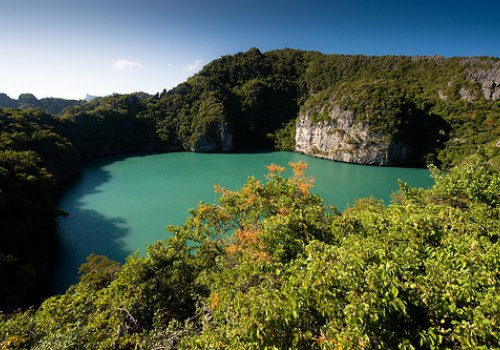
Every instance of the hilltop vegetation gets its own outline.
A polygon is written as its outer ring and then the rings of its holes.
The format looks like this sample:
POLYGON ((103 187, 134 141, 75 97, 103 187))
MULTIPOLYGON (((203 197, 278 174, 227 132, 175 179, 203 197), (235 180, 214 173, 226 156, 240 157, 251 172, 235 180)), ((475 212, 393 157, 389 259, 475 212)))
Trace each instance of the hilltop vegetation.
POLYGON ((36 99, 32 94, 23 94, 15 101, 4 94, 0 95, 0 106, 15 108, 41 108, 50 114, 62 114, 61 119, 76 121, 76 125, 69 132, 80 139, 85 157, 140 149, 161 150, 226 151, 234 149, 275 147, 292 151, 295 146, 293 123, 299 113, 311 112, 310 117, 316 121, 329 119, 324 107, 333 105, 355 112, 357 122, 368 126, 372 131, 407 143, 413 154, 409 163, 422 166, 428 162, 448 165, 474 151, 479 145, 494 141, 499 135, 498 117, 500 89, 495 83, 500 77, 500 61, 495 58, 452 58, 432 57, 323 55, 319 53, 287 49, 262 53, 255 48, 246 52, 223 57, 208 64, 197 74, 175 88, 152 97, 146 94, 118 95, 95 99, 89 102, 57 99, 36 99), (93 130, 102 134, 110 130, 116 132, 114 141, 102 149, 99 143, 91 140, 93 130), (83 127, 90 132, 75 134, 79 127, 83 127), (146 141, 137 140, 143 133, 147 134, 146 141), (125 145, 127 138, 137 139, 125 145), (132 132, 135 127, 140 127, 139 132, 132 132))
POLYGON ((275 148, 289 150, 295 149, 295 121, 300 114, 307 114, 316 122, 329 119, 328 108, 336 107, 354 112, 358 124, 388 140, 392 139, 408 148, 408 159, 400 162, 421 166, 432 163, 448 166, 455 164, 482 145, 496 141, 500 134, 498 122, 500 89, 494 82, 500 80, 500 60, 493 58, 453 58, 431 57, 323 55, 319 53, 286 49, 262 53, 255 48, 243 53, 223 57, 208 64, 198 73, 173 89, 151 96, 145 94, 117 95, 101 98, 67 108, 58 118, 65 121, 64 135, 78 143, 84 157, 135 150, 183 150, 213 152, 252 148, 275 148), (110 140, 102 140, 101 136, 111 131, 110 140))
MULTIPOLYGON (((293 150, 295 142, 292 124, 298 114, 311 109, 319 110, 326 104, 333 104, 355 112, 358 123, 366 123, 373 131, 408 142, 410 148, 420 151, 411 163, 422 165, 431 162, 449 165, 474 151, 478 145, 496 140, 500 133, 498 118, 500 89, 496 88, 494 79, 500 80, 500 60, 493 58, 464 59, 460 58, 386 56, 379 57, 331 55, 293 50, 272 51, 263 54, 255 48, 247 52, 223 57, 208 64, 196 75, 177 87, 152 100, 152 108, 160 119, 158 126, 163 135, 168 135, 168 140, 175 140, 186 150, 223 150, 220 146, 230 134, 234 148, 265 147, 274 143, 281 148, 293 150), (437 139, 428 141, 427 134, 435 134, 437 139), (224 134, 220 133, 221 126, 230 131, 224 134)), ((318 121, 329 116, 318 114, 318 121)))
MULTIPOLYGON (((94 99, 83 105, 69 107, 55 119, 57 124, 56 128, 59 133, 71 141, 78 151, 81 158, 90 158, 117 153, 162 150, 159 137, 156 132, 156 123, 159 119, 152 118, 148 112, 147 96, 139 94, 130 94, 128 95, 115 95, 94 99)), ((162 149, 168 150, 168 143, 162 149)))

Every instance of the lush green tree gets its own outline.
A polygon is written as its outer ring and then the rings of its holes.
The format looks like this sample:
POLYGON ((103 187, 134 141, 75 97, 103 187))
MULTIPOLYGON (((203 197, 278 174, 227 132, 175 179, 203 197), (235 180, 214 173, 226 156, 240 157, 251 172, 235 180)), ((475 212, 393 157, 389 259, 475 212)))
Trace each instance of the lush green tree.
POLYGON ((51 116, 39 111, 20 111, 0 108, 0 309, 12 310, 22 304, 26 295, 45 272, 55 237, 55 218, 58 214, 54 201, 57 181, 74 174, 78 166, 76 153, 73 147, 68 141, 57 134, 50 125, 51 116))
POLYGON ((161 146, 155 131, 155 122, 147 112, 146 97, 135 94, 128 95, 114 95, 102 98, 97 98, 81 106, 74 106, 66 109, 64 113, 57 117, 56 129, 59 134, 70 140, 79 153, 84 158, 92 158, 105 155, 118 153, 160 150, 161 146))

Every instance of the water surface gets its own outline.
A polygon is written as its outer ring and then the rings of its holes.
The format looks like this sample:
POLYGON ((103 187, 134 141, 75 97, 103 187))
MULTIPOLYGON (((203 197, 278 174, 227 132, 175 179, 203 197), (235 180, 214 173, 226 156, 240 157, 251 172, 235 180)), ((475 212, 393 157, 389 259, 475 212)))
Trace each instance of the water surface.
POLYGON ((68 184, 58 206, 70 215, 59 219, 60 253, 52 278, 52 291, 61 292, 76 281, 78 267, 89 253, 101 254, 121 262, 136 251, 144 252, 146 246, 157 240, 169 238, 165 228, 171 224, 179 224, 185 221, 189 208, 194 208, 200 201, 215 202, 213 185, 218 184, 231 189, 238 189, 251 174, 261 178, 267 173, 266 166, 271 163, 286 165, 290 161, 305 161, 310 165, 307 174, 316 178, 314 192, 322 196, 330 204, 342 209, 357 198, 372 196, 389 202, 391 193, 398 188, 397 180, 401 179, 413 186, 428 188, 432 183, 428 170, 420 169, 364 166, 328 161, 289 152, 210 154, 182 152, 162 154, 113 157, 95 160, 85 165, 81 176, 68 184))

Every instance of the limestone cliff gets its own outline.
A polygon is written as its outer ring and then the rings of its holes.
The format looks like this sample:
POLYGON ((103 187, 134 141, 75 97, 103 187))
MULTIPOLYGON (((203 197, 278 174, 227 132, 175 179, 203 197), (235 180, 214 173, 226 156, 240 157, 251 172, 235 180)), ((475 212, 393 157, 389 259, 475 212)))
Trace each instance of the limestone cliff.
POLYGON ((195 152, 227 152, 233 150, 233 132, 226 124, 217 122, 212 124, 208 127, 206 131, 198 133, 196 141, 190 146, 189 145, 189 150, 195 152))
POLYGON ((443 91, 452 88, 453 93, 453 87, 458 86, 458 97, 463 100, 472 101, 478 100, 484 97, 487 100, 500 100, 500 62, 496 60, 482 59, 476 57, 472 57, 460 60, 460 65, 469 67, 464 69, 463 76, 455 76, 449 81, 444 89, 440 89, 437 91, 439 99, 446 100, 449 98, 449 90, 447 94, 443 91), (466 86, 463 86, 464 82, 466 86))
POLYGON ((478 58, 471 58, 463 60, 464 63, 481 63, 485 64, 488 63, 490 67, 484 68, 477 68, 468 70, 468 79, 480 84, 483 94, 486 99, 500 99, 500 62, 496 60, 494 61, 482 61, 478 58))
POLYGON ((301 114, 298 119, 296 130, 296 144, 295 151, 322 158, 344 162, 379 165, 392 165, 404 162, 408 155, 408 148, 404 144, 395 142, 393 138, 371 132, 368 125, 356 121, 355 112, 343 110, 336 106, 331 106, 328 111, 322 111, 328 113, 329 119, 320 121, 312 121, 310 117, 310 111, 301 114))

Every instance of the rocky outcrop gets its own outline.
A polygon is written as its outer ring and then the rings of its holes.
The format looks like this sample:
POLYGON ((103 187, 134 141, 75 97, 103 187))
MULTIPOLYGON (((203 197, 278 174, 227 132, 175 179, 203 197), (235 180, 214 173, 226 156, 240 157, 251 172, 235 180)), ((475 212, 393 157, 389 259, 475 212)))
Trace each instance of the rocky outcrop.
POLYGON ((464 75, 456 77, 449 81, 444 89, 437 90, 438 97, 442 100, 446 100, 450 97, 444 90, 448 89, 458 84, 458 97, 463 100, 474 101, 483 98, 490 100, 500 100, 500 61, 491 59, 472 57, 470 58, 462 59, 459 64, 468 66, 464 71, 464 75), (467 82, 466 86, 460 86, 465 82, 467 82))
MULTIPOLYGON (((500 61, 490 61, 490 67, 482 69, 478 68, 469 70, 468 73, 469 79, 478 83, 481 85, 481 89, 486 99, 500 99, 500 61)), ((481 61, 477 58, 471 58, 463 61, 466 62, 480 62, 484 64, 489 62, 481 61)))
POLYGON ((189 150, 195 152, 227 152, 233 150, 233 133, 231 129, 224 123, 214 123, 209 126, 208 131, 198 134, 197 140, 193 145, 189 147, 189 150))
POLYGON ((394 141, 394 137, 371 132, 368 125, 364 125, 356 121, 355 112, 343 110, 336 106, 331 106, 328 111, 321 111, 329 116, 328 120, 314 121, 310 119, 311 111, 301 113, 298 119, 296 129, 296 142, 295 151, 321 158, 344 162, 377 165, 392 165, 404 163, 409 153, 408 147, 401 143, 394 141))
POLYGON ((469 101, 473 101, 477 99, 474 93, 471 91, 463 87, 459 90, 459 94, 461 99, 469 101))

